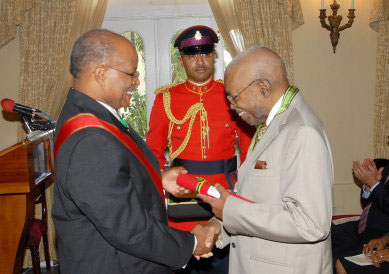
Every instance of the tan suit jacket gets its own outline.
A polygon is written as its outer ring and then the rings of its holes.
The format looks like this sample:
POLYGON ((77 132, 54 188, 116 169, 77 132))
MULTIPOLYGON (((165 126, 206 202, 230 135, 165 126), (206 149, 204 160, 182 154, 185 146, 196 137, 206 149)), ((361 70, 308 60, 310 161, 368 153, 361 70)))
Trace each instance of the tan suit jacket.
POLYGON ((236 188, 238 194, 257 203, 252 204, 233 197, 228 198, 225 205, 223 215, 223 232, 216 246, 221 247, 230 243, 230 268, 229 273, 238 274, 250 273, 273 274, 296 273, 317 274, 332 274, 330 230, 332 211, 332 197, 333 167, 330 147, 322 123, 303 99, 301 94, 297 94, 288 109, 274 118, 263 137, 238 171, 238 181, 236 188), (267 169, 255 169, 255 164, 258 160, 266 162, 267 169))

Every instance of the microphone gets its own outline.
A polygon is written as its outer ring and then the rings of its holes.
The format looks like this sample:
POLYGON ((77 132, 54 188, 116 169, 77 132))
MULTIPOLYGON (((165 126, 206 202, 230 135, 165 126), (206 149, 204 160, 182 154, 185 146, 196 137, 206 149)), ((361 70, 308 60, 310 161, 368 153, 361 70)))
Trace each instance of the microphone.
MULTIPOLYGON (((188 174, 179 174, 177 178, 177 184, 194 192, 198 194, 203 194, 216 199, 220 198, 220 194, 216 187, 211 184, 205 179, 201 177, 188 174)), ((243 197, 231 192, 230 192, 230 194, 237 198, 241 199, 250 203, 256 203, 243 197)))
POLYGON ((39 113, 42 111, 30 107, 15 103, 16 102, 12 100, 7 98, 5 98, 1 101, 1 105, 4 111, 9 112, 17 112, 24 115, 32 116, 33 112, 37 112, 39 113))
POLYGON ((55 120, 48 114, 38 109, 35 109, 31 107, 15 103, 12 99, 5 98, 1 101, 1 105, 4 111, 9 112, 16 112, 21 114, 22 121, 24 124, 28 133, 30 133, 35 130, 41 130, 43 131, 53 129, 55 128, 56 124, 55 120), (47 119, 35 113, 41 113, 49 119, 47 119))

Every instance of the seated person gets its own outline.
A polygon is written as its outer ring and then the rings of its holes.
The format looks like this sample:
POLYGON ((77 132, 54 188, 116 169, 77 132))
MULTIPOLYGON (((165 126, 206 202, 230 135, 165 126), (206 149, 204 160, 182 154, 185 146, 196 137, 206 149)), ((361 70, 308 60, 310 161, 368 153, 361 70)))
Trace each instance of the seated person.
MULTIPOLYGON (((342 274, 351 273, 360 274, 389 273, 389 249, 385 248, 388 246, 389 248, 389 232, 381 238, 371 240, 363 249, 363 253, 370 259, 374 266, 360 266, 349 261, 344 258, 339 258, 336 265, 336 270, 338 274, 342 274)), ((355 255, 360 254, 361 250, 360 250, 355 253, 355 255)))
POLYGON ((377 159, 374 161, 368 158, 361 163, 357 161, 353 162, 353 173, 356 179, 362 184, 361 197, 361 203, 364 210, 359 221, 354 221, 332 226, 331 231, 333 263, 336 264, 339 258, 355 255, 362 250, 364 244, 368 243, 370 240, 382 237, 389 229, 389 185, 388 181, 389 165, 389 160, 383 159, 377 159))

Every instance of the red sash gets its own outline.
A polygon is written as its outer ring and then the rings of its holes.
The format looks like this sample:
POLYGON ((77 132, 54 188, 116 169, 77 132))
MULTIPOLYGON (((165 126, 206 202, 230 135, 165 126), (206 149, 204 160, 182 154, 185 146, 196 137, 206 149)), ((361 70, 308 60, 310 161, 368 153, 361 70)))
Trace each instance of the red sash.
POLYGON ((95 127, 103 129, 107 131, 117 138, 124 146, 128 148, 144 167, 147 171, 151 177, 153 182, 157 189, 162 199, 164 200, 164 193, 162 187, 162 183, 160 174, 155 170, 147 159, 142 152, 136 143, 128 136, 119 130, 118 128, 111 124, 99 119, 94 115, 90 113, 81 113, 70 118, 65 121, 58 134, 54 147, 54 158, 55 160, 59 149, 71 135, 85 128, 91 127, 95 127))

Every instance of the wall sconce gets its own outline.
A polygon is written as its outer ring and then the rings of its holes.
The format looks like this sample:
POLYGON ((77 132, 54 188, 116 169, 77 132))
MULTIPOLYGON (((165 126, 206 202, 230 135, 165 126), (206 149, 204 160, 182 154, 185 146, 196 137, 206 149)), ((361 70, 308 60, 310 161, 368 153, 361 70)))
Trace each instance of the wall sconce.
POLYGON ((348 23, 342 26, 340 24, 342 20, 342 16, 336 14, 340 6, 335 0, 333 2, 330 6, 332 10, 332 15, 328 16, 329 25, 327 24, 325 19, 327 18, 326 13, 326 9, 324 9, 324 0, 322 0, 321 2, 320 17, 319 15, 321 26, 330 31, 330 38, 334 54, 336 51, 336 47, 338 43, 340 32, 343 30, 351 27, 353 23, 355 17, 354 12, 355 11, 354 6, 354 0, 352 0, 352 5, 350 10, 349 8, 348 19, 348 23))

